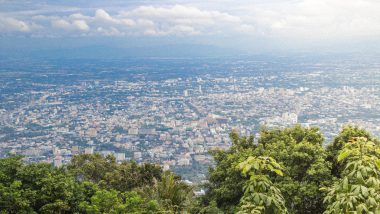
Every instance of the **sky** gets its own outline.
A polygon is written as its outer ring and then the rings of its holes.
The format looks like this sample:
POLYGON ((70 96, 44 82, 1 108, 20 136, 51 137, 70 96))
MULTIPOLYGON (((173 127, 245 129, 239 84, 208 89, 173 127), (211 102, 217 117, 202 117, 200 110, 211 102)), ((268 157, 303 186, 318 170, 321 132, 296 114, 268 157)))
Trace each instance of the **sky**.
POLYGON ((380 0, 244 0, 192 0, 188 1, 174 0, 155 1, 145 0, 138 1, 132 0, 21 0, 0 0, 0 49, 42 49, 101 45, 123 47, 146 47, 150 46, 192 44, 217 47, 251 52, 270 51, 305 50, 332 51, 336 50, 351 51, 359 50, 376 52, 380 46, 380 0))

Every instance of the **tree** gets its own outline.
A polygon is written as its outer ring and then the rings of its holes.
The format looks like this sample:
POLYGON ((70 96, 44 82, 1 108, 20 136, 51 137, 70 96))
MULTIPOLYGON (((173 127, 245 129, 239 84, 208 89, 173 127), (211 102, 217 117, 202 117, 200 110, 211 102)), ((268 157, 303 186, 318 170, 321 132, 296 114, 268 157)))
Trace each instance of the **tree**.
POLYGON ((149 214, 157 213, 161 211, 161 209, 156 201, 152 200, 148 201, 144 199, 137 193, 133 191, 129 192, 121 193, 115 190, 98 190, 91 198, 89 202, 86 201, 81 203, 80 206, 83 212, 97 214, 115 213, 116 214, 120 213, 133 214, 140 214, 144 213, 149 214))
POLYGON ((326 214, 335 213, 380 213, 380 146, 364 137, 355 137, 357 138, 352 138, 344 145, 342 150, 337 158, 338 163, 345 163, 344 169, 342 171, 342 178, 338 181, 330 188, 328 188, 328 194, 325 198, 325 202, 328 206, 325 212, 326 214))
POLYGON ((5 213, 33 213, 33 209, 31 204, 29 200, 28 199, 30 195, 35 195, 33 191, 27 190, 22 189, 22 185, 21 181, 13 181, 9 186, 5 186, 2 184, 0 184, 0 210, 5 211, 5 213))
POLYGON ((71 211, 76 206, 71 206, 76 202, 75 199, 79 198, 75 196, 77 184, 75 181, 74 177, 70 176, 65 170, 58 169, 54 169, 48 174, 43 178, 41 180, 41 187, 38 192, 39 192, 37 199, 38 199, 38 203, 42 205, 42 206, 39 210, 44 213, 67 213, 71 211))
POLYGON ((143 164, 139 165, 134 162, 125 162, 118 164, 112 156, 104 157, 96 155, 83 155, 75 156, 72 163, 67 167, 54 168, 51 164, 41 163, 24 164, 21 156, 12 156, 0 160, 0 213, 98 213, 123 213, 138 214, 142 213, 151 214, 163 211, 161 204, 166 206, 165 208, 172 211, 182 211, 186 209, 192 200, 192 189, 181 181, 178 176, 168 172, 163 177, 161 167, 154 164, 143 164), (141 190, 142 188, 153 191, 152 197, 139 194, 131 189, 141 190), (161 181, 161 177, 166 178, 161 181))
POLYGON ((134 213, 136 214, 145 213, 149 214, 158 213, 162 212, 162 208, 158 203, 156 200, 152 200, 145 198, 145 199, 140 196, 137 192, 133 191, 129 192, 126 192, 122 194, 125 199, 125 208, 126 212, 124 213, 134 213))
POLYGON ((110 155, 104 158, 99 154, 86 154, 78 155, 73 157, 70 164, 68 165, 68 169, 75 175, 77 179, 82 180, 86 180, 91 181, 98 184, 103 181, 107 173, 114 171, 117 167, 117 165, 115 157, 110 155))
POLYGON ((20 156, 15 156, 13 155, 7 158, 1 159, 0 160, 0 183, 5 184, 9 184, 13 182, 15 180, 17 172, 22 168, 22 157, 20 156))
POLYGON ((339 152, 343 149, 344 145, 350 141, 352 139, 358 137, 364 137, 373 142, 378 143, 378 140, 371 137, 370 133, 364 129, 360 128, 356 126, 349 125, 345 125, 347 126, 344 126, 341 132, 334 138, 333 142, 328 145, 326 151, 327 149, 327 159, 332 165, 332 175, 335 177, 340 178, 340 174, 343 168, 344 163, 338 163, 337 159, 339 152))
POLYGON ((264 127, 260 133, 260 137, 255 144, 252 137, 240 137, 236 134, 231 134, 232 144, 230 149, 226 151, 211 151, 215 161, 215 167, 210 169, 208 189, 204 200, 204 204, 208 204, 212 201, 216 201, 218 207, 228 213, 232 213, 236 212, 239 203, 244 194, 243 187, 247 180, 236 167, 240 163, 245 160, 250 156, 259 156, 274 157, 283 170, 285 176, 276 176, 270 173, 269 178, 281 192, 285 199, 288 211, 292 213, 322 213, 324 209, 323 199, 326 194, 319 187, 331 184, 331 174, 330 163, 326 161, 326 153, 322 145, 324 139, 318 128, 305 128, 298 125, 290 128, 269 130, 264 127))
POLYGON ((281 169, 281 167, 273 158, 260 156, 258 157, 251 157, 246 160, 238 165, 238 167, 242 172, 244 176, 249 176, 249 180, 245 183, 244 189, 245 191, 240 203, 240 210, 237 214, 256 213, 263 213, 274 214, 278 213, 280 214, 287 213, 287 209, 285 205, 285 201, 282 195, 280 190, 276 187, 274 185, 269 178, 267 172, 272 172, 279 176, 283 176, 281 169))
POLYGON ((90 213, 98 214, 103 213, 120 213, 125 210, 125 206, 123 203, 122 199, 119 194, 121 194, 115 190, 107 191, 109 190, 99 190, 91 197, 90 202, 83 202, 80 204, 80 208, 84 210, 85 212, 90 213))
POLYGON ((161 180, 162 168, 155 164, 146 163, 139 165, 135 162, 131 161, 125 161, 120 164, 117 164, 116 159, 112 156, 103 157, 99 154, 86 154, 82 155, 74 156, 71 162, 68 166, 68 168, 75 176, 79 181, 84 180, 93 182, 103 187, 114 189, 123 192, 148 185, 153 185, 153 180, 161 180))
POLYGON ((122 192, 125 191, 130 191, 136 188, 147 186, 152 186, 155 180, 161 180, 162 168, 159 166, 154 164, 146 163, 139 165, 135 162, 129 162, 125 161, 118 165, 116 167, 113 171, 105 173, 104 179, 104 183, 108 188, 112 188, 122 192))
POLYGON ((324 209, 323 199, 326 194, 320 190, 320 186, 331 184, 331 172, 330 165, 326 160, 326 152, 322 146, 324 139, 318 128, 304 128, 299 125, 293 127, 283 129, 263 130, 258 141, 258 146, 256 150, 256 155, 275 157, 277 162, 283 167, 284 176, 277 176, 271 177, 272 182, 280 189, 286 201, 286 205, 290 213, 322 213, 324 209))
POLYGON ((0 159, 0 210, 1 210, 7 213, 33 213, 32 203, 29 198, 34 198, 36 192, 32 190, 23 188, 23 184, 22 180, 18 179, 17 173, 23 168, 22 160, 22 156, 11 156, 4 159, 0 159))
POLYGON ((152 187, 147 187, 142 190, 146 198, 150 198, 151 200, 155 200, 166 210, 170 213, 182 213, 190 209, 190 206, 193 199, 193 193, 192 188, 179 179, 180 178, 171 172, 167 171, 163 173, 161 181, 156 181, 152 187))
POLYGON ((242 175, 240 170, 236 166, 243 161, 247 159, 250 155, 254 154, 254 149, 256 146, 253 142, 253 137, 240 137, 237 133, 233 132, 230 135, 232 145, 230 149, 226 151, 220 150, 216 150, 210 151, 211 155, 214 157, 215 167, 209 169, 209 183, 205 185, 207 190, 206 194, 202 199, 202 201, 205 206, 209 206, 213 203, 216 203, 217 207, 226 213, 234 213, 238 211, 238 205, 244 192, 243 189, 245 182, 247 179, 242 175))
POLYGON ((84 198, 81 191, 78 191, 80 184, 75 182, 74 177, 62 168, 55 168, 51 165, 42 163, 36 164, 23 164, 21 157, 11 157, 0 160, 0 165, 2 165, 2 182, 0 182, 0 206, 2 210, 7 210, 8 213, 32 213, 36 212, 43 213, 71 213, 76 211, 77 205, 84 198))

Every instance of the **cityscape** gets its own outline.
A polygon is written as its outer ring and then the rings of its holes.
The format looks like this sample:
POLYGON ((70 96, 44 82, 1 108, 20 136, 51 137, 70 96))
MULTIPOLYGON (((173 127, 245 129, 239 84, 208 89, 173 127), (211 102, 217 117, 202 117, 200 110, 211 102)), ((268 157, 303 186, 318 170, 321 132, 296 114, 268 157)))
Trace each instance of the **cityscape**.
POLYGON ((345 124, 354 124, 367 129, 377 137, 380 131, 380 64, 374 56, 361 56, 357 55, 308 57, 308 54, 296 56, 251 56, 203 58, 141 58, 90 60, 41 60, 33 59, 26 60, 2 59, 0 69, 0 158, 10 154, 24 155, 27 162, 45 162, 60 166, 69 163, 73 155, 83 153, 88 154, 99 153, 105 156, 113 154, 118 162, 133 160, 139 163, 144 162, 158 163, 166 170, 172 170, 192 182, 200 182, 206 179, 207 170, 214 162, 208 151, 215 149, 228 149, 232 143, 228 135, 233 131, 245 136, 253 135, 257 139, 261 128, 266 127, 270 129, 288 127, 298 124, 305 127, 320 127, 327 145, 345 124), (23 67, 24 62, 32 66, 23 67))
POLYGON ((28 213, 101 214, 299 214, 380 213, 380 0, 224 0, 212 1, 186 0, 16 0, 0 0, 0 214, 28 213))

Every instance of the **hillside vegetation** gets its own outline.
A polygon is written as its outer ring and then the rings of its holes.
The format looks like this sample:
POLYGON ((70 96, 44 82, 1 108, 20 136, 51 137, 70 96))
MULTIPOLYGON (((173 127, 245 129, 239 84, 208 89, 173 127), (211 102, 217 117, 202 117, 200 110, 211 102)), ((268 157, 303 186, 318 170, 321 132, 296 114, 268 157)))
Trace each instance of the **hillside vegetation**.
POLYGON ((131 160, 118 164, 113 156, 102 157, 98 154, 74 156, 70 164, 59 169, 45 163, 33 164, 24 164, 21 156, 12 156, 0 160, 0 213, 171 213, 242 213, 308 213, 312 214, 325 213, 380 213, 380 142, 366 131, 357 127, 346 126, 329 145, 323 146, 324 139, 318 128, 304 128, 298 125, 287 129, 261 129, 259 140, 249 136, 240 136, 234 132, 231 133, 232 146, 226 151, 218 150, 210 151, 215 161, 214 167, 210 168, 208 178, 209 182, 202 186, 206 191, 206 195, 196 198, 193 193, 194 187, 183 183, 180 177, 169 171, 163 171, 157 164, 137 164, 131 160))

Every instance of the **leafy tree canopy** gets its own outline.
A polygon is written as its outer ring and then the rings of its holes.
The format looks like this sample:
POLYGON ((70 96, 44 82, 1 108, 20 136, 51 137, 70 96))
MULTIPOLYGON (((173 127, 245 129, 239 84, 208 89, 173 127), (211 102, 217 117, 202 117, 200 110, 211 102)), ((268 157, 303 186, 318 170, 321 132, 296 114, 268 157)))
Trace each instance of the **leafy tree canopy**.
POLYGON ((270 180, 281 192, 285 200, 287 210, 292 213, 322 213, 324 209, 323 201, 324 193, 320 189, 321 186, 330 184, 332 182, 331 169, 331 164, 326 160, 327 154, 322 144, 324 139, 318 128, 304 128, 298 125, 290 128, 269 130, 265 128, 261 130, 259 139, 255 142, 253 137, 240 137, 235 133, 231 134, 232 145, 230 149, 226 151, 211 151, 216 163, 215 167, 210 169, 208 189, 204 202, 206 204, 212 201, 216 202, 218 207, 228 213, 237 212, 239 208, 240 201, 244 194, 243 190, 248 178, 243 176, 237 166, 251 156, 257 157, 262 156, 274 158, 281 167, 284 176, 278 176, 273 172, 268 175, 270 180))
POLYGON ((195 198, 193 194, 193 187, 186 184, 174 173, 162 170, 160 166, 153 164, 138 164, 132 161, 117 163, 113 156, 103 157, 99 154, 74 156, 70 164, 58 169, 47 163, 25 164, 20 156, 11 156, 0 160, 0 213, 163 213, 192 213, 196 214, 247 213, 327 213, 380 213, 380 143, 365 130, 352 126, 346 126, 327 147, 323 146, 324 139, 318 128, 305 128, 298 125, 284 129, 261 129, 259 138, 255 139, 251 136, 240 136, 234 132, 230 134, 232 145, 228 150, 218 150, 210 151, 215 161, 213 166, 209 171, 209 181, 206 185, 206 196, 195 198))
POLYGON ((70 164, 66 167, 56 168, 49 164, 40 163, 36 164, 24 164, 21 156, 12 156, 0 160, 0 213, 116 213, 157 213, 169 211, 173 213, 189 209, 193 196, 191 188, 180 180, 179 177, 167 172, 163 173, 159 166, 152 164, 138 164, 131 162, 116 163, 114 157, 109 156, 104 158, 98 154, 84 155, 75 156, 70 164), (147 197, 143 193, 142 189, 150 189, 152 194, 147 197), (169 205, 176 208, 169 210, 169 205))
POLYGON ((345 163, 340 179, 330 188, 328 188, 328 194, 325 198, 325 201, 328 205, 325 214, 336 213, 380 213, 380 146, 364 137, 351 138, 351 139, 348 143, 344 144, 342 149, 339 153, 337 160, 340 163, 345 163))

